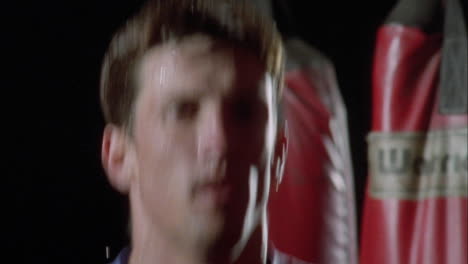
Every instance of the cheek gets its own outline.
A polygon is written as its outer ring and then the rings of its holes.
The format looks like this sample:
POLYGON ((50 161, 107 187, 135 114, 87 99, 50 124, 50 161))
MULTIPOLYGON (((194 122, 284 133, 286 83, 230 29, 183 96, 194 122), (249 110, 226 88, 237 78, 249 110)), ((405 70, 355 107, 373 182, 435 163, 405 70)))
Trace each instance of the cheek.
POLYGON ((178 133, 174 131, 155 126, 153 127, 147 126, 144 130, 140 130, 138 137, 138 148, 137 152, 138 174, 137 179, 139 182, 140 188, 146 200, 150 200, 154 203, 166 206, 176 206, 189 195, 191 186, 190 171, 192 164, 193 155, 191 153, 193 148, 187 133, 178 133))

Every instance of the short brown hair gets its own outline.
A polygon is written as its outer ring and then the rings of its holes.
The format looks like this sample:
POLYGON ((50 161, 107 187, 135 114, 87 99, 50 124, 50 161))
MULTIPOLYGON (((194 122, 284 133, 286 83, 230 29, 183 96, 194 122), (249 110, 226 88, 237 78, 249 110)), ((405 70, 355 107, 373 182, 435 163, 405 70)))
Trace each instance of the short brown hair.
POLYGON ((122 127, 130 128, 134 102, 138 92, 134 72, 139 61, 146 52, 154 46, 163 44, 171 40, 180 40, 188 36, 198 33, 229 41, 235 45, 244 47, 254 52, 265 65, 267 70, 271 75, 278 91, 281 89, 283 73, 283 49, 279 34, 269 18, 262 16, 243 0, 149 0, 138 13, 128 20, 124 26, 120 28, 114 36, 105 55, 101 73, 100 91, 101 105, 106 122, 122 127))

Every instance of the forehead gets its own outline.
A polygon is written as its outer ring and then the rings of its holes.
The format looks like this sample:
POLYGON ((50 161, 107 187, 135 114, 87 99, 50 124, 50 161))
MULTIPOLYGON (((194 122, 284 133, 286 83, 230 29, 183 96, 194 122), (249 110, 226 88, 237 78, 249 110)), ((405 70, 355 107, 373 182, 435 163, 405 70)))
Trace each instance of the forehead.
POLYGON ((171 42, 155 47, 148 52, 141 61, 138 73, 139 75, 139 85, 144 89, 149 89, 168 90, 172 92, 176 92, 182 90, 188 93, 192 92, 197 93, 203 92, 210 88, 223 89, 227 92, 230 90, 252 90, 262 82, 266 74, 264 65, 254 53, 242 48, 233 45, 225 41, 217 40, 207 36, 201 35, 194 35, 177 42, 171 42))

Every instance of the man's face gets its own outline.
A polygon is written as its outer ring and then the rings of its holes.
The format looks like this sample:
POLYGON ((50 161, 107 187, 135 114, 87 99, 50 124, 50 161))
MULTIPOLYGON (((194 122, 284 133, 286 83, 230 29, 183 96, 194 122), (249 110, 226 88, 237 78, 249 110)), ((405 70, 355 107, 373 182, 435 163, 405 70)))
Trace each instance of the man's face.
POLYGON ((135 167, 130 186, 130 198, 139 203, 145 215, 160 232, 173 243, 190 247, 197 246, 204 247, 219 242, 232 246, 253 230, 257 226, 260 214, 265 206, 269 181, 269 166, 272 149, 272 136, 275 132, 275 113, 272 107, 272 89, 267 80, 264 66, 255 56, 244 50, 198 34, 177 43, 163 45, 150 50, 142 60, 138 70, 140 92, 135 105, 132 147, 135 158, 135 167))

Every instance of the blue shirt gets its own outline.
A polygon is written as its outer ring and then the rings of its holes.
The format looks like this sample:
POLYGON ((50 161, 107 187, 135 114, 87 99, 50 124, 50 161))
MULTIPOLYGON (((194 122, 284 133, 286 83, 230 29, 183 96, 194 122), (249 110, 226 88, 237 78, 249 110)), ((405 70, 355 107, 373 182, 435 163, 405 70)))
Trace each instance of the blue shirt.
MULTIPOLYGON (((304 261, 299 260, 280 252, 276 250, 274 250, 274 255, 273 253, 272 259, 268 260, 267 263, 274 264, 290 263, 305 264, 311 264, 313 263, 308 263, 304 261)), ((130 249, 129 247, 125 247, 119 254, 116 258, 111 264, 128 264, 129 259, 130 249)))
POLYGON ((129 259, 129 255, 130 251, 129 247, 127 247, 123 249, 112 263, 109 264, 128 264, 129 259))

